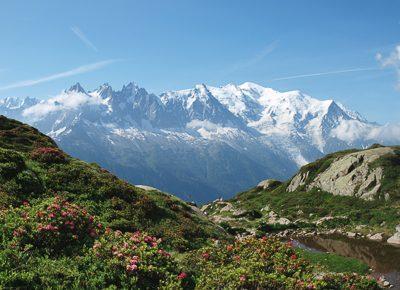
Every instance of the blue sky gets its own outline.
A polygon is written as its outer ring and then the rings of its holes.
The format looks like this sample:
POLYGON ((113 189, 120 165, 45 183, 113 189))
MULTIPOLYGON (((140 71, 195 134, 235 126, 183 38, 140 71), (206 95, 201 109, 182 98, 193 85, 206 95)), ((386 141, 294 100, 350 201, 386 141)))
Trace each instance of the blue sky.
POLYGON ((218 85, 250 81, 279 90, 299 89, 319 99, 333 98, 358 111, 370 120, 382 123, 391 122, 400 123, 400 95, 398 74, 400 63, 395 47, 400 43, 400 1, 267 1, 211 0, 193 1, 189 0, 131 1, 2 1, 0 9, 0 97, 11 96, 31 96, 42 97, 55 95, 65 88, 78 81, 86 88, 93 89, 106 81, 116 88, 130 81, 134 81, 152 92, 159 93, 163 91, 187 88, 199 83, 218 85))

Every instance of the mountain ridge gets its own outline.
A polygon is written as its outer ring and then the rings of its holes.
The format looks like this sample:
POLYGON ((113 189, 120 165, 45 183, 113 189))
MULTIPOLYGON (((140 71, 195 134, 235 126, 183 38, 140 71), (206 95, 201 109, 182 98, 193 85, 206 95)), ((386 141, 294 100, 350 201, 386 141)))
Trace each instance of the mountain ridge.
POLYGON ((330 152, 353 147, 365 147, 374 143, 390 143, 392 137, 381 134, 382 126, 367 121, 360 115, 331 100, 320 101, 298 91, 281 92, 249 82, 238 85, 233 84, 217 87, 200 84, 191 89, 165 92, 158 96, 132 82, 117 91, 107 83, 92 91, 87 91, 78 83, 54 97, 44 100, 26 99, 0 102, 0 113, 31 124, 53 138, 67 152, 86 161, 99 163, 119 175, 136 184, 147 184, 166 191, 175 192, 181 197, 202 202, 243 190, 266 177, 285 179, 294 174, 297 168, 330 152), (246 177, 240 174, 241 168, 246 172, 246 177))

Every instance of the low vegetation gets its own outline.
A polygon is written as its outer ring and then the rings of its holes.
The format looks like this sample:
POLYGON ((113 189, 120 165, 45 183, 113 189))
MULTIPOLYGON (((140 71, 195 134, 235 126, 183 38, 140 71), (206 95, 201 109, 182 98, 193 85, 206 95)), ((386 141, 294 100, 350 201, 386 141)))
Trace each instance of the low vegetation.
MULTIPOLYGON (((304 185, 300 186, 293 192, 286 191, 290 181, 283 183, 279 186, 266 189, 256 188, 240 193, 235 197, 226 201, 211 203, 205 208, 205 212, 215 219, 222 220, 221 225, 227 229, 239 232, 251 229, 259 229, 262 233, 290 228, 316 228, 333 229, 342 228, 348 231, 353 231, 357 229, 365 233, 374 233, 379 232, 389 236, 393 233, 400 220, 400 147, 392 147, 394 153, 382 156, 370 164, 370 170, 379 167, 383 168, 384 172, 381 182, 380 194, 390 198, 378 198, 371 200, 367 200, 354 196, 346 196, 334 195, 318 188, 306 189, 306 185, 310 183, 320 173, 327 169, 334 160, 357 150, 350 150, 334 153, 307 165, 301 168, 300 172, 308 172, 307 178, 304 185), (288 219, 291 223, 281 224, 272 224, 269 220, 271 211, 279 217, 288 219), (241 216, 236 216, 236 212, 241 212, 241 216), (223 209, 227 204, 230 210, 223 209), (358 229, 361 225, 362 229, 358 229)), ((381 145, 375 145, 370 148, 376 148, 381 145)))

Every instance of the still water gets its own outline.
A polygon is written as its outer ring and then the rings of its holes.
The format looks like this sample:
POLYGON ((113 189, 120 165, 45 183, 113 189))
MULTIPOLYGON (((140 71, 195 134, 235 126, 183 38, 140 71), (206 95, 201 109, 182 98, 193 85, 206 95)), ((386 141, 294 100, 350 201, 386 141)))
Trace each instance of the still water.
POLYGON ((327 235, 325 236, 302 237, 295 238, 298 246, 314 251, 328 252, 332 252, 342 256, 355 258, 364 262, 370 266, 373 271, 372 275, 377 278, 382 275, 395 287, 390 289, 400 289, 400 247, 397 247, 386 244, 363 239, 352 239, 344 236, 336 235, 327 235))

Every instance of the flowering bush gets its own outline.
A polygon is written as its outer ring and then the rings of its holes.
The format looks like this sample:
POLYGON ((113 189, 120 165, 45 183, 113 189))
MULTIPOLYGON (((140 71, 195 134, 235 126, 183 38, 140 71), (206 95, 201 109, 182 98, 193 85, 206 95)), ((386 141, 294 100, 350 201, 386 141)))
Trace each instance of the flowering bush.
POLYGON ((35 149, 31 154, 31 158, 34 160, 48 164, 55 163, 62 163, 66 162, 66 155, 62 151, 57 148, 49 147, 42 147, 35 149))
POLYGON ((161 240, 141 232, 129 233, 124 233, 107 229, 104 234, 96 241, 90 251, 90 259, 87 263, 90 267, 89 271, 95 272, 101 278, 103 272, 107 274, 107 280, 93 279, 88 278, 86 286, 90 288, 103 288, 112 285, 123 288, 148 289, 156 289, 160 288, 173 289, 180 289, 188 283, 188 277, 186 273, 180 272, 176 263, 169 253, 168 253, 160 247, 161 240))
POLYGON ((82 245, 89 241, 93 241, 102 231, 102 224, 97 222, 94 217, 88 214, 86 210, 59 197, 47 199, 37 205, 32 206, 26 201, 18 208, 8 210, 4 212, 0 220, 1 224, 1 228, 5 239, 9 241, 11 246, 15 248, 26 249, 32 247, 36 249, 43 249, 50 253, 58 253, 73 250, 78 245, 82 245))
POLYGON ((17 173, 22 171, 25 166, 25 163, 22 156, 18 153, 14 151, 0 148, 0 178, 3 177, 6 179, 8 179, 17 174, 17 173))
POLYGON ((353 289, 379 289, 375 280, 355 275, 329 275, 316 277, 313 267, 300 257, 290 243, 283 243, 273 238, 263 238, 259 239, 252 237, 236 241, 232 244, 217 243, 193 253, 188 262, 187 268, 196 278, 196 288, 201 289, 353 289))

